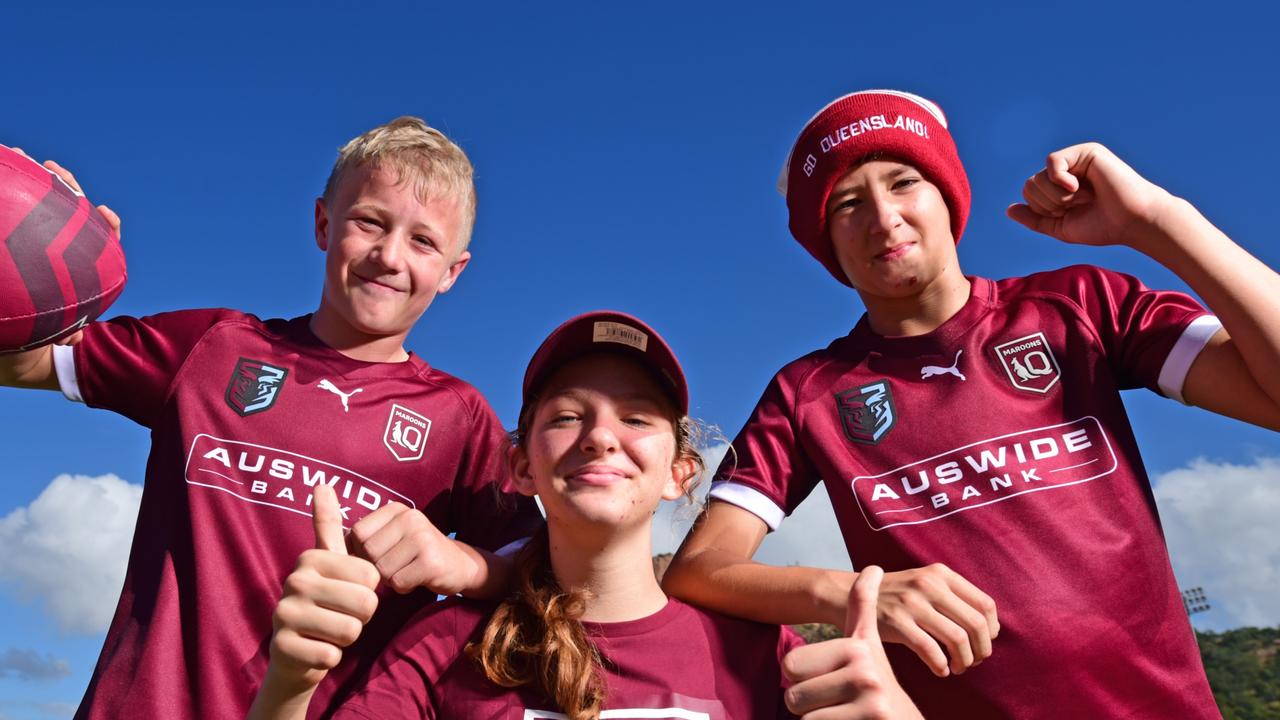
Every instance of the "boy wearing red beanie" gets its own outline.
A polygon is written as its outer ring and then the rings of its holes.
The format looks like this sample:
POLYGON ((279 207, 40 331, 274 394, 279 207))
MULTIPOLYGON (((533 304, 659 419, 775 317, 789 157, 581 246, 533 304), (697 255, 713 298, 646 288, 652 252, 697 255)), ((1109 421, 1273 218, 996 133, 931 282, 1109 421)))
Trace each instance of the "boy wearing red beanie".
POLYGON ((794 237, 839 280, 857 290, 867 312, 848 335, 783 367, 769 385, 716 477, 707 509, 665 576, 669 592, 708 607, 766 622, 840 622, 853 574, 797 567, 773 568, 750 561, 760 542, 822 481, 826 485, 854 567, 878 564, 887 570, 880 600, 881 630, 904 647, 888 648, 902 683, 928 718, 1219 717, 1165 550, 1153 497, 1118 391, 1144 385, 1171 398, 1266 427, 1280 429, 1280 381, 1269 370, 1280 365, 1280 277, 1217 230, 1189 204, 1142 178, 1100 144, 1083 144, 1056 151, 1024 187, 1024 203, 1008 208, 1012 220, 1068 243, 1128 245, 1172 269, 1207 302, 1213 315, 1184 293, 1149 290, 1132 277, 1085 265, 1000 281, 964 276, 955 251, 970 209, 970 187, 939 107, 910 93, 874 89, 842 97, 821 110, 802 130, 780 179, 794 237))

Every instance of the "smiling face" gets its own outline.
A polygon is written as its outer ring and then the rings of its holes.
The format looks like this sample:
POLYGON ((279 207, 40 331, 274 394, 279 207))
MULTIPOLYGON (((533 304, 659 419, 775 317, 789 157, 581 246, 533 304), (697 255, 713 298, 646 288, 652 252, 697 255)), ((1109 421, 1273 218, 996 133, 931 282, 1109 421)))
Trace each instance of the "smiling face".
POLYGON ((523 493, 540 495, 550 526, 592 526, 609 531, 648 524, 660 500, 681 498, 684 482, 693 472, 693 460, 677 458, 674 411, 662 388, 647 370, 635 361, 615 354, 601 353, 579 358, 560 367, 541 388, 520 446, 512 451, 513 478, 523 493))
POLYGON ((866 296, 877 298, 902 298, 920 294, 941 277, 960 274, 948 208, 938 188, 910 165, 892 159, 874 159, 852 167, 834 186, 827 200, 827 226, 835 256, 852 285, 866 296))
POLYGON ((374 345, 402 352, 404 338, 438 293, 447 292, 469 261, 470 254, 462 249, 463 216, 455 197, 435 197, 423 200, 410 182, 401 182, 394 172, 371 164, 347 172, 329 201, 317 200, 315 227, 317 245, 326 252, 326 275, 321 305, 311 327, 322 340, 344 351, 374 345))

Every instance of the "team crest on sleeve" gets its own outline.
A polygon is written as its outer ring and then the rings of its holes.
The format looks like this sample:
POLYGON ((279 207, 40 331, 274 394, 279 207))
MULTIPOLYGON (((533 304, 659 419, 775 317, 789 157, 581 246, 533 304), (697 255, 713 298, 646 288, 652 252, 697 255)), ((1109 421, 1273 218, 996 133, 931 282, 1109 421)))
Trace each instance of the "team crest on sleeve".
POLYGON ((994 351, 1013 386, 1018 389, 1041 394, 1045 394, 1060 380, 1061 372, 1051 348, 1042 331, 995 346, 994 351))
POLYGON ((396 460, 403 462, 416 461, 423 457, 425 444, 431 425, 431 420, 416 412, 397 404, 393 404, 388 419, 383 439, 384 444, 396 460))
POLYGON ((226 403, 242 417, 268 410, 273 406, 278 397, 288 373, 288 369, 272 366, 262 361, 240 358, 237 363, 228 384, 225 395, 226 403))
POLYGON ((834 394, 844 433, 847 438, 853 441, 866 444, 877 444, 892 428, 896 421, 896 414, 889 385, 887 379, 834 394))

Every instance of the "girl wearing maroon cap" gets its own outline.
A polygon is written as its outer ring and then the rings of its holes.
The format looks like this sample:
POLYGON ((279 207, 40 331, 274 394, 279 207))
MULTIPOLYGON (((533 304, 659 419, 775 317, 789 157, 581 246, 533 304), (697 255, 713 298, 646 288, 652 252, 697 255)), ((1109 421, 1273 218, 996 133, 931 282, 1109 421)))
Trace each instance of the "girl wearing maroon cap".
MULTIPOLYGON (((875 612, 879 570, 865 570, 848 598, 850 637, 801 648, 795 635, 779 627, 732 619, 667 598, 655 578, 651 562, 651 521, 658 502, 687 496, 702 462, 693 445, 685 379, 673 352, 649 326, 623 313, 596 312, 575 318, 551 333, 529 364, 516 439, 508 458, 513 482, 522 493, 541 497, 548 523, 519 553, 516 589, 498 606, 458 598, 427 608, 409 623, 371 670, 367 682, 336 714, 344 718, 424 717, 563 718, 746 718, 769 717, 880 718, 920 717, 890 672, 876 631, 875 612)), ((377 572, 367 561, 348 555, 332 491, 318 484, 314 495, 317 549, 304 552, 276 611, 271 663, 251 718, 303 718, 315 687, 375 612, 377 572)))

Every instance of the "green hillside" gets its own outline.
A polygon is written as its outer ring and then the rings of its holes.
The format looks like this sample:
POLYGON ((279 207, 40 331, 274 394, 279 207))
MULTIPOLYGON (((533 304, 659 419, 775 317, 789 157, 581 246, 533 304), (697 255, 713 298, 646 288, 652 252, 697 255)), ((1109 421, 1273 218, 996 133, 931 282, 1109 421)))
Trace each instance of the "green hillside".
POLYGON ((1276 659, 1280 648, 1280 627, 1274 628, 1240 628, 1222 633, 1196 632, 1208 678, 1225 720, 1275 720, 1280 717, 1280 662, 1276 659))

